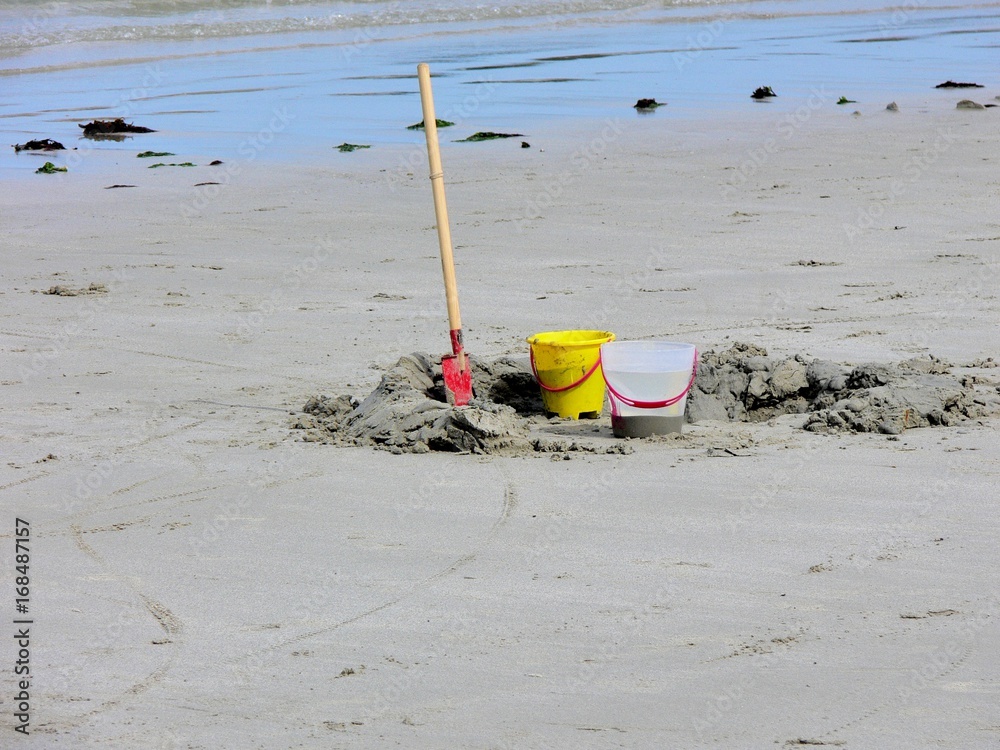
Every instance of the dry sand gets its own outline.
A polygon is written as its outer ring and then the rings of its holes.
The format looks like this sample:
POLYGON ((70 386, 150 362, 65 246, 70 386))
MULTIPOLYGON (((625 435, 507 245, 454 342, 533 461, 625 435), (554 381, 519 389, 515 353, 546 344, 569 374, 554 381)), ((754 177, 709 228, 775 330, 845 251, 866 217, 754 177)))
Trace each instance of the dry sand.
MULTIPOLYGON (((414 351, 442 352, 447 343, 433 215, 422 152, 402 147, 320 156, 308 167, 251 161, 194 169, 147 170, 122 154, 94 152, 66 175, 32 176, 7 194, 2 272, 2 524, 9 548, 16 515, 32 524, 32 734, 17 745, 31 748, 554 747, 996 747, 1000 739, 996 483, 1000 464, 996 417, 893 435, 807 432, 804 415, 782 415, 763 423, 698 422, 676 437, 631 442, 628 455, 577 453, 520 456, 414 455, 305 442, 292 426, 313 394, 368 393, 399 356, 414 351), (93 283, 105 291, 73 296, 43 293, 55 286, 88 291, 93 283)), ((998 355, 997 113, 900 101, 899 113, 871 106, 856 118, 830 99, 790 119, 760 115, 701 122, 631 115, 564 133, 531 133, 531 150, 511 142, 447 145, 444 155, 468 348, 480 356, 525 355, 523 337, 543 329, 607 327, 621 338, 664 337, 718 350, 744 340, 783 358, 799 354, 849 365, 939 356, 987 390, 1000 382, 987 360, 998 355)), ((615 446, 607 419, 550 425, 552 434, 615 446)), ((13 738, 11 669, 2 676, 3 736, 13 738)))

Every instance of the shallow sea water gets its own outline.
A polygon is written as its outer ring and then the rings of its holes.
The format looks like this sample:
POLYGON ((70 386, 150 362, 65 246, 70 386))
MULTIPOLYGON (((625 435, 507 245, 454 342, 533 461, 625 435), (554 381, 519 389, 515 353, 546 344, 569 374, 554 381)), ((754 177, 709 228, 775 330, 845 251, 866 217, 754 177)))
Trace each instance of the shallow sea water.
MULTIPOLYGON (((630 107, 639 98, 652 97, 669 104, 647 117, 696 118, 721 112, 792 111, 817 97, 847 96, 871 106, 873 99, 955 100, 955 92, 936 92, 932 86, 946 79, 979 81, 989 87, 976 93, 988 101, 1000 92, 1000 81, 993 81, 1000 38, 1000 2, 910 2, 895 9, 859 2, 646 2, 598 0, 472 3, 455 0, 320 3, 170 0, 93 0, 72 5, 15 0, 0 7, 0 127, 8 144, 48 136, 71 146, 130 151, 152 149, 222 159, 247 155, 283 161, 322 158, 339 142, 379 145, 422 142, 422 135, 405 129, 422 118, 414 70, 418 61, 432 64, 438 116, 459 122, 441 136, 450 141, 478 131, 551 132, 570 121, 639 116, 630 107), (84 143, 77 124, 103 117, 121 117, 160 131, 137 139, 84 143), (748 94, 759 85, 771 85, 780 96, 761 105, 748 94)), ((36 161, 9 150, 0 155, 0 174, 32 173, 36 161)))

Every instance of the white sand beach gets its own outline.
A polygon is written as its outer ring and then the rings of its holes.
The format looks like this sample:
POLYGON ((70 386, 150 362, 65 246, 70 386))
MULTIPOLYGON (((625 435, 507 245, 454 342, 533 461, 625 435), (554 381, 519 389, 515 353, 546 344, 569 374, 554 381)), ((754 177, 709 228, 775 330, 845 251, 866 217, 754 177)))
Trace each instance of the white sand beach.
MULTIPOLYGON (((448 331, 425 154, 418 140, 289 159, 285 128, 266 119, 255 146, 218 153, 180 139, 163 161, 198 165, 152 169, 134 152, 171 145, 162 133, 51 156, 6 154, 0 297, 0 537, 4 544, 2 602, 8 637, 30 628, 29 722, 21 722, 16 647, 0 648, 0 745, 36 748, 603 748, 839 746, 995 748, 1000 740, 996 487, 1000 461, 996 414, 896 434, 809 433, 802 413, 757 422, 699 421, 675 436, 629 441, 626 455, 564 451, 503 456, 408 454, 303 441, 293 426, 312 395, 369 394, 385 369, 409 352, 445 353, 448 331), (17 613, 15 534, 30 528, 30 604, 17 613), (34 175, 46 158, 70 167, 65 174, 34 175)), ((870 93, 857 103, 837 105, 844 92, 819 84, 777 102, 635 114, 629 94, 602 116, 532 121, 517 139, 462 145, 440 131, 467 349, 479 358, 527 357, 526 336, 546 329, 608 329, 622 339, 664 338, 718 351, 743 341, 782 357, 824 358, 848 366, 935 357, 979 394, 998 392, 1000 221, 997 217, 997 109, 956 110, 960 98, 993 104, 1000 88, 936 92, 932 82, 919 91, 870 93)), ((552 420, 537 429, 604 448, 617 445, 607 415, 597 421, 552 420)), ((441 100, 455 96, 446 77, 434 83, 441 100)))
MULTIPOLYGON (((11 544, 15 513, 32 529, 32 747, 558 747, 767 746, 804 740, 858 747, 993 746, 997 738, 996 626, 995 418, 895 435, 810 435, 793 415, 760 424, 709 422, 689 425, 678 439, 634 441, 631 456, 396 456, 383 451, 303 443, 289 426, 310 394, 367 393, 387 366, 409 351, 443 352, 447 342, 430 196, 422 166, 386 185, 405 149, 387 157, 372 150, 326 169, 247 164, 185 221, 178 210, 198 197, 190 170, 149 170, 123 158, 82 179, 48 176, 10 196, 3 297, 4 536, 11 544), (70 297, 44 294, 53 284, 82 289, 93 282, 107 291, 70 297)), ((643 117, 514 149, 504 142, 445 148, 445 159, 468 349, 480 356, 527 353, 522 338, 541 329, 606 326, 623 338, 664 337, 719 349, 737 340, 851 364, 934 354, 961 368, 996 354, 998 225, 993 215, 995 113, 928 106, 853 116, 828 102, 786 138, 778 121, 675 124, 643 117)), ((613 443, 605 416, 594 439, 613 443)), ((10 736, 10 672, 3 696, 10 736)), ((995 369, 969 371, 996 384, 995 369)))

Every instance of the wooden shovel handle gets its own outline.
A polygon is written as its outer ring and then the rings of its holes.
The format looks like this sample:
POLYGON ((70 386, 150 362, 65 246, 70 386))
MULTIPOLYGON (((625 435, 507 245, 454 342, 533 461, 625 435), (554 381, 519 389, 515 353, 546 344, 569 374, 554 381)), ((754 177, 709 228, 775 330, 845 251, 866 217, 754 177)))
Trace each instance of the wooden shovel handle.
POLYGON ((417 67, 425 134, 426 138, 440 252, 446 295, 448 315, 452 338, 454 353, 460 355, 460 369, 464 371, 464 355, 461 338, 461 321, 454 264, 452 243, 446 203, 443 174, 438 138, 429 67, 426 63, 420 63, 417 67))

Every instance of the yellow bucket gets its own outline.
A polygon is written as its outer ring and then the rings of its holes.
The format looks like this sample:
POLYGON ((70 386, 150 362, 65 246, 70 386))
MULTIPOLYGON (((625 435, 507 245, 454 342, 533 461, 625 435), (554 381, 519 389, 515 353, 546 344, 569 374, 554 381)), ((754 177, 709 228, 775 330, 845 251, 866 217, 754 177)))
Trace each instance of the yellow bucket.
POLYGON ((601 368, 600 345, 614 340, 615 336, 612 332, 591 330, 569 330, 539 333, 527 338, 530 347, 532 370, 541 389, 542 400, 546 410, 565 418, 578 419, 582 416, 597 418, 602 412, 605 395, 605 385, 601 368))

